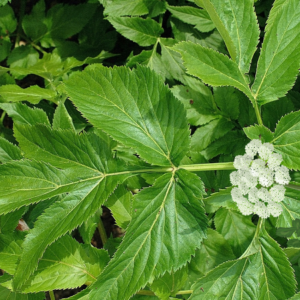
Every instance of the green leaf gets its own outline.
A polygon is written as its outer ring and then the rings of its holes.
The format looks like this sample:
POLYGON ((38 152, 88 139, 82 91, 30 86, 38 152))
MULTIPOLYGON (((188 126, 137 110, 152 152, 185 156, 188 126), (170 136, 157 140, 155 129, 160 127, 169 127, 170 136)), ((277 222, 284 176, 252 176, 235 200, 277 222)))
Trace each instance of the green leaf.
POLYGON ((144 0, 138 0, 126 1, 120 0, 116 0, 114 1, 108 2, 105 8, 104 14, 106 14, 110 16, 118 16, 116 17, 124 16, 128 15, 133 16, 133 15, 138 16, 144 15, 149 13, 149 11, 144 0))
POLYGON ((3 285, 6 285, 9 280, 11 279, 9 275, 7 274, 4 275, 0 277, 0 291, 1 297, 6 300, 17 300, 15 299, 22 300, 44 300, 46 296, 44 292, 35 294, 23 294, 12 291, 3 285))
POLYGON ((231 193, 232 188, 231 187, 224 190, 220 190, 219 192, 215 193, 204 199, 205 206, 206 212, 211 213, 212 213, 216 211, 221 207, 225 207, 225 208, 237 210, 237 208, 236 203, 232 200, 231 193))
POLYGON ((31 15, 25 15, 22 21, 22 27, 26 35, 33 40, 38 40, 40 36, 46 35, 47 31, 47 27, 45 23, 44 25, 45 13, 45 4, 44 0, 40 0, 34 5, 30 14, 31 15))
POLYGON ((251 100, 252 98, 246 77, 240 71, 237 64, 224 55, 212 50, 190 42, 181 42, 171 48, 174 50, 179 52, 182 56, 188 74, 198 77, 208 84, 214 86, 218 86, 231 85, 244 92, 251 100))
POLYGON ((102 209, 100 208, 94 215, 85 221, 84 222, 78 229, 81 236, 85 244, 91 244, 92 239, 102 214, 102 209))
POLYGON ((300 142, 298 139, 298 133, 300 126, 300 110, 289 114, 280 119, 276 127, 274 135, 274 139, 272 141, 277 152, 281 154, 283 158, 283 164, 287 166, 290 169, 296 170, 300 169, 300 159, 299 154, 300 146, 300 142))
POLYGON ((14 274, 21 252, 22 254, 22 250, 21 246, 23 242, 25 234, 26 233, 18 231, 16 232, 12 232, 8 234, 0 234, 0 268, 6 272, 12 275, 14 274))
POLYGON ((19 221, 24 213, 25 213, 26 208, 22 208, 20 209, 15 211, 7 214, 5 215, 1 215, 0 218, 0 233, 9 233, 14 231, 19 223, 19 221))
POLYGON ((9 55, 11 48, 12 45, 9 37, 2 37, 2 39, 0 39, 0 62, 7 58, 8 54, 9 55))
POLYGON ((281 205, 283 209, 283 213, 279 216, 276 223, 276 227, 291 227, 292 225, 293 220, 298 219, 300 219, 300 191, 295 189, 290 186, 286 187, 285 197, 281 205))
POLYGON ((210 145, 205 150, 201 151, 201 154, 208 160, 221 154, 232 154, 233 156, 240 155, 244 154, 245 150, 245 146, 249 141, 243 133, 242 131, 231 131, 221 138, 217 140, 210 145))
POLYGON ((273 140, 274 136, 274 135, 268 128, 263 125, 256 125, 248 127, 247 127, 243 129, 248 138, 252 140, 255 139, 261 139, 263 143, 270 142, 273 140))
POLYGON ((170 75, 174 78, 182 82, 184 82, 185 70, 180 54, 176 52, 171 50, 169 47, 174 45, 177 42, 173 39, 160 38, 159 43, 161 47, 161 60, 164 66, 170 75))
POLYGON ((199 246, 205 234, 206 228, 206 219, 202 205, 201 199, 203 192, 203 185, 197 176, 184 170, 179 170, 174 174, 166 174, 157 179, 153 186, 145 189, 135 196, 135 200, 133 208, 134 214, 133 219, 128 228, 124 239, 113 258, 92 287, 89 296, 90 300, 98 299, 100 293, 103 300, 114 299, 128 299, 151 279, 152 275, 157 276, 167 271, 176 271, 184 265, 199 246))
POLYGON ((100 274, 109 260, 108 254, 105 250, 94 248, 89 245, 84 245, 80 244, 71 237, 67 235, 58 239, 55 243, 48 247, 41 260, 37 269, 23 287, 24 293, 58 289, 70 289, 94 282, 100 274))
POLYGON ((198 30, 203 32, 207 32, 213 30, 215 27, 214 23, 213 23, 208 14, 205 10, 196 8, 189 6, 167 6, 167 9, 171 12, 173 16, 188 24, 195 25, 198 30))
POLYGON ((0 138, 0 161, 3 163, 13 160, 18 160, 22 158, 21 152, 19 148, 11 143, 7 140, 1 137, 0 138))
MULTIPOLYGON (((33 156, 37 159, 53 163, 58 169, 46 164, 26 160, 21 163, 0 165, 2 195, 1 212, 8 211, 20 206, 50 198, 56 195, 67 193, 63 198, 46 209, 36 222, 34 227, 26 237, 24 244, 24 250, 14 278, 14 284, 16 288, 21 288, 25 281, 35 269, 38 261, 47 246, 52 243, 59 237, 79 226, 88 218, 94 214, 114 190, 118 184, 130 175, 130 171, 124 172, 124 167, 121 162, 113 158, 111 151, 102 139, 94 134, 83 134, 79 136, 72 131, 55 131, 45 126, 40 125, 36 127, 24 126, 21 131, 24 135, 16 134, 22 146, 26 156, 33 156), (37 134, 28 135, 26 144, 25 132, 37 134)), ((19 125, 18 130, 23 126, 19 125)))
POLYGON ((106 202, 104 205, 110 209, 113 215, 115 221, 117 225, 118 226, 124 229, 126 229, 132 218, 132 212, 131 214, 132 204, 132 193, 125 189, 123 185, 120 185, 106 202))
POLYGON ((10 33, 14 32, 16 30, 17 24, 17 20, 16 20, 14 12, 11 6, 7 5, 0 7, 0 33, 5 35, 7 34, 6 31, 8 31, 10 33))
POLYGON ((234 120, 238 119, 240 112, 239 107, 240 99, 246 96, 238 90, 232 87, 226 86, 228 87, 214 87, 213 90, 214 99, 217 105, 221 111, 223 113, 231 119, 234 120))
POLYGON ((287 0, 289 1, 276 0, 273 5, 267 25, 265 29, 265 35, 257 67, 256 77, 252 89, 255 98, 260 105, 276 100, 286 95, 293 85, 298 74, 300 62, 300 43, 298 37, 300 33, 300 3, 296 0, 287 0))
POLYGON ((195 255, 192 259, 188 266, 189 270, 189 282, 193 283, 199 278, 205 275, 211 270, 222 263, 236 258, 229 244, 221 234, 214 230, 208 228, 207 235, 207 239, 203 240, 203 242, 199 250, 197 250, 195 255))
POLYGON ((43 22, 47 27, 47 32, 41 32, 39 36, 35 38, 35 42, 41 40, 42 46, 47 47, 55 45, 55 39, 65 39, 70 37, 78 33, 88 22, 93 15, 95 11, 96 6, 94 4, 84 3, 77 5, 72 5, 58 4, 49 9, 45 18, 43 22))
POLYGON ((203 150, 214 141, 219 138, 223 136, 227 133, 234 127, 233 123, 222 117, 220 117, 201 127, 197 129, 196 130, 192 137, 191 142, 191 150, 194 151, 199 152, 203 150))
POLYGON ((55 102, 56 94, 54 91, 48 89, 40 88, 39 86, 35 85, 29 87, 24 89, 16 85, 2 85, 4 86, 0 86, 0 89, 1 99, 5 101, 6 102, 14 102, 27 101, 31 103, 35 104, 39 103, 42 99, 49 100, 55 102))
POLYGON ((144 19, 137 17, 107 17, 108 20, 120 34, 132 41, 135 42, 141 46, 149 46, 155 44, 160 35, 163 33, 162 27, 155 21, 151 19, 144 19))
POLYGON ((169 300, 171 295, 176 295, 176 293, 184 284, 187 279, 187 267, 183 267, 183 268, 171 273, 166 272, 163 276, 159 278, 154 280, 150 287, 153 292, 162 300, 169 300))
POLYGON ((59 130, 60 129, 66 129, 75 130, 72 119, 69 114, 64 104, 65 103, 60 102, 59 103, 55 111, 53 122, 52 127, 53 125, 53 129, 59 130))
POLYGON ((250 256, 232 261, 226 262, 212 270, 208 274, 197 281, 193 288, 194 291, 189 300, 212 299, 279 299, 287 299, 295 294, 296 283, 294 277, 293 271, 283 251, 279 246, 268 234, 265 229, 261 229, 257 238, 258 246, 257 253, 250 256))
POLYGON ((185 79, 188 85, 176 85, 171 88, 173 95, 182 102, 184 106, 187 111, 187 116, 188 122, 192 125, 197 126, 205 124, 209 122, 214 119, 218 118, 216 106, 215 108, 214 104, 214 100, 211 92, 209 88, 203 84, 200 80, 186 76, 185 79))
POLYGON ((31 124, 29 125, 41 124, 50 125, 50 123, 46 114, 43 110, 35 107, 31 109, 28 105, 20 103, 0 103, 0 108, 7 112, 8 115, 12 118, 15 125, 18 123, 19 124, 31 124))
POLYGON ((150 163, 163 166, 178 165, 188 150, 189 144, 189 132, 184 110, 182 104, 172 95, 170 91, 163 83, 160 77, 147 68, 139 67, 131 71, 123 67, 106 68, 99 65, 91 65, 82 72, 74 74, 65 84, 71 99, 87 119, 95 126, 103 130, 116 140, 136 150, 141 157, 150 163))
POLYGON ((263 106, 262 114, 262 118, 265 126, 269 128, 272 131, 274 131, 278 122, 281 118, 287 114, 292 112, 295 111, 295 107, 289 95, 288 96, 280 99, 276 101, 270 102, 263 106))
POLYGON ((204 47, 211 48, 218 51, 223 53, 227 53, 224 42, 221 36, 217 30, 213 30, 212 32, 207 33, 203 33, 199 31, 191 25, 185 23, 175 18, 171 18, 172 33, 173 33, 175 40, 180 41, 189 41, 198 44, 202 45, 204 47))
POLYGON ((240 213, 236 211, 223 208, 220 208, 216 213, 214 221, 217 231, 224 236, 224 238, 228 241, 232 248, 232 249, 236 256, 242 255, 249 245, 254 235, 255 231, 255 227, 251 220, 251 216, 244 216, 240 213))
POLYGON ((237 64, 242 73, 248 73, 251 61, 258 43, 259 33, 259 29, 253 5, 253 1, 249 0, 240 1, 234 0, 226 0, 221 2, 217 0, 203 0, 203 8, 205 8, 213 21, 224 40, 231 57, 237 64))
POLYGON ((19 79, 22 79, 25 75, 29 74, 25 72, 20 72, 14 71, 14 67, 15 68, 27 71, 25 69, 37 63, 39 59, 39 53, 30 45, 24 45, 26 46, 21 46, 13 49, 9 55, 7 61, 7 63, 10 67, 9 72, 15 77, 19 79))

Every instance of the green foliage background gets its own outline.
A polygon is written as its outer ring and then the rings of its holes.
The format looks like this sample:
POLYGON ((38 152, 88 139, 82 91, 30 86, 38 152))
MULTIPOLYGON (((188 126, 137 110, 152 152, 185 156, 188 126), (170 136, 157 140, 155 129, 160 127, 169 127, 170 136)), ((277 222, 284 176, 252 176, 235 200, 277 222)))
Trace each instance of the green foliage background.
POLYGON ((300 244, 299 240, 300 198, 300 134, 300 85, 298 77, 300 62, 300 2, 296 0, 94 0, 71 3, 60 1, 0 1, 0 190, 0 269, 4 271, 0 279, 0 299, 42 300, 54 290, 86 286, 82 291, 68 299, 96 300, 157 299, 298 299, 300 244), (243 216, 231 198, 229 175, 234 168, 232 162, 235 156, 242 154, 249 140, 258 138, 273 145, 291 172, 292 181, 286 188, 282 216, 261 220, 256 216, 243 216), (109 208, 118 226, 126 232, 124 237, 106 239, 102 232, 103 250, 92 247, 91 241, 97 225, 101 234, 101 206, 109 208), (28 224, 29 230, 15 230, 21 218, 28 224), (83 243, 73 237, 78 227, 83 243))

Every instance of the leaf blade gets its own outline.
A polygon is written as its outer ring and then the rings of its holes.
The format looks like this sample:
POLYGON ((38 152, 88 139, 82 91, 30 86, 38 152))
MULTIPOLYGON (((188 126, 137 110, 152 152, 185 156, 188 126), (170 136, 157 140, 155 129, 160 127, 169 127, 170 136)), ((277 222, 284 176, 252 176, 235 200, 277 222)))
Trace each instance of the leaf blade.
POLYGON ((66 82, 66 88, 72 100, 82 113, 92 124, 101 129, 125 145, 134 148, 141 157, 150 163, 163 166, 178 165, 189 148, 189 134, 187 122, 182 105, 171 93, 167 87, 163 85, 161 78, 152 71, 142 66, 130 72, 127 68, 117 67, 110 69, 97 65, 91 65, 81 73, 74 74, 70 80, 66 82))

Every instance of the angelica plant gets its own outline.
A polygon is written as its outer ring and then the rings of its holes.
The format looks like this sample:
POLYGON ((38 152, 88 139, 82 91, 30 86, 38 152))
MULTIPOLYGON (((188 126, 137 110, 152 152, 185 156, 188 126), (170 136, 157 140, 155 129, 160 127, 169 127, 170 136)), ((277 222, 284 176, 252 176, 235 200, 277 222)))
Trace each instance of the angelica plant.
POLYGON ((80 292, 70 296, 70 300, 93 300, 242 299, 298 299, 300 244, 299 240, 300 198, 300 138, 300 86, 298 76, 300 61, 300 4, 299 0, 253 1, 224 0, 162 1, 89 1, 76 5, 40 1, 27 7, 22 0, 19 13, 7 0, 0 3, 0 108, 2 113, 0 121, 0 270, 0 295, 7 299, 44 300, 46 291, 54 299, 54 290, 82 288, 80 292), (125 235, 107 238, 101 218, 103 206, 109 209, 116 224, 125 235), (26 231, 19 231, 19 220, 27 224, 26 231), (101 240, 95 243, 97 227, 101 240))

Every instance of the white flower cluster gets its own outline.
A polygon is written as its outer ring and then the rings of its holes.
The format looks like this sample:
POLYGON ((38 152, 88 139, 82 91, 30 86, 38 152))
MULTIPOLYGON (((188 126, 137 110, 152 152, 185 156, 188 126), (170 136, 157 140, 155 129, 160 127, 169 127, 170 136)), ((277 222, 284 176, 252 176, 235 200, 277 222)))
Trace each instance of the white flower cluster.
POLYGON ((280 165, 282 161, 282 155, 275 153, 273 153, 274 149, 273 145, 269 143, 263 143, 259 140, 253 140, 248 144, 246 146, 246 154, 235 157, 234 166, 237 170, 230 174, 230 180, 233 186, 236 186, 231 190, 232 200, 236 202, 239 209, 243 215, 249 215, 253 213, 257 214, 260 218, 267 218, 271 216, 278 217, 282 212, 282 207, 279 203, 284 200, 285 189, 284 185, 288 184, 291 179, 290 177, 288 168, 280 165))

